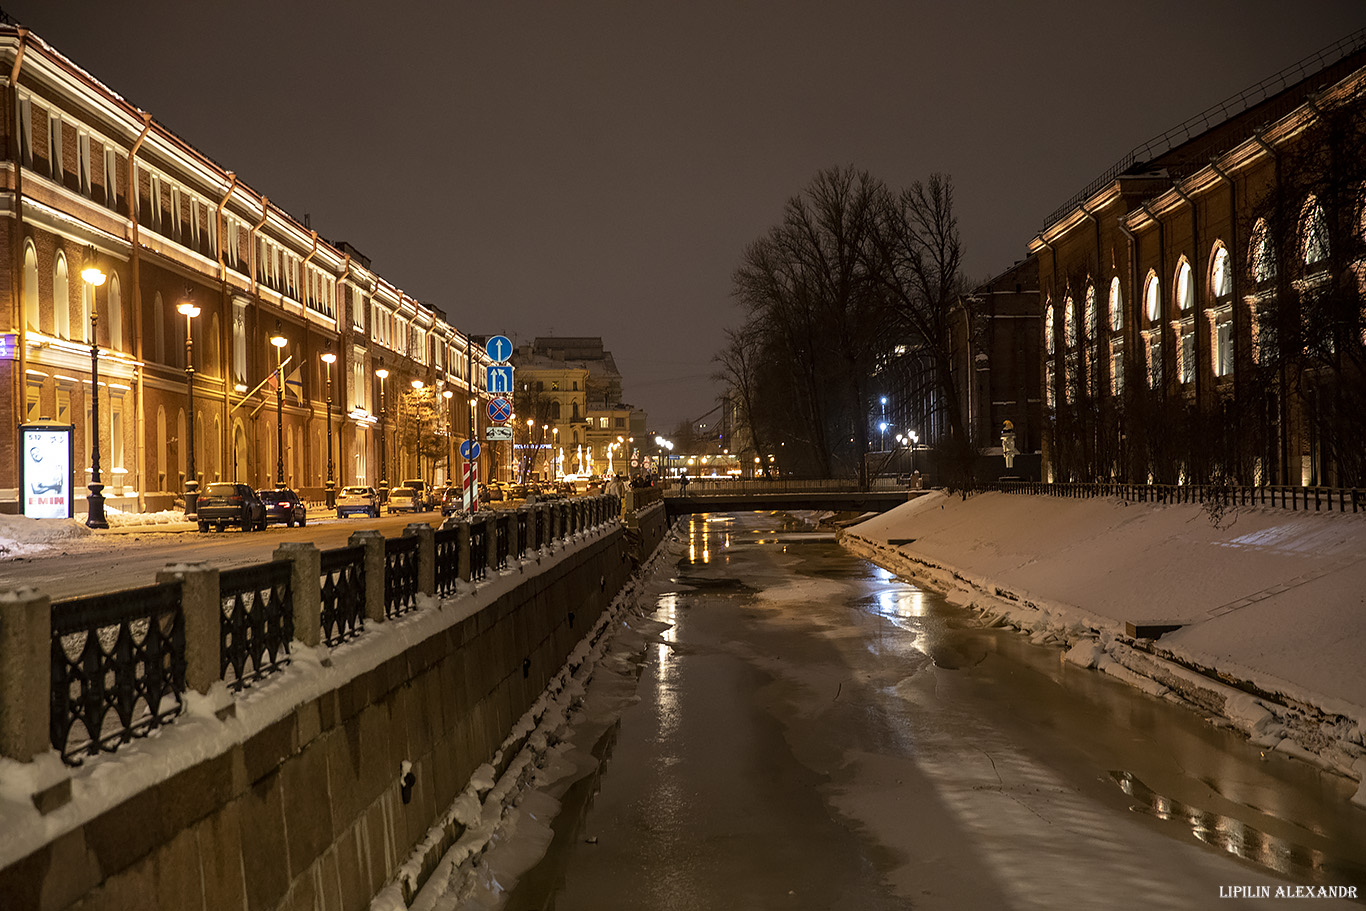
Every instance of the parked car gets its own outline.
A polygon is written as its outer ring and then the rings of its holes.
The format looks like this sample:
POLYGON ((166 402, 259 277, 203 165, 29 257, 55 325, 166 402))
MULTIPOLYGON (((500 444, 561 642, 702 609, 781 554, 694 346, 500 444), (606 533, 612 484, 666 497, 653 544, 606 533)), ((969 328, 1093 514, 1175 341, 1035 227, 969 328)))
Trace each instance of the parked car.
POLYGON ((281 522, 292 528, 296 523, 300 526, 306 525, 306 507, 291 488, 285 487, 258 490, 258 494, 266 508, 266 522, 281 522))
POLYGON ((396 512, 419 512, 423 510, 419 492, 415 488, 403 486, 390 489, 387 505, 388 511, 391 515, 396 512))
POLYGON ((202 533, 208 531, 211 525, 221 532, 229 525, 240 525, 243 531, 262 530, 266 527, 266 508, 260 497, 248 484, 231 482, 214 482, 198 497, 197 512, 198 529, 202 533))
POLYGON ((480 483, 480 501, 485 502, 500 501, 504 499, 504 492, 502 487, 498 482, 480 483))
POLYGON ((357 513, 377 518, 380 514, 380 505, 378 493, 373 487, 365 486, 349 486, 343 488, 337 497, 335 502, 338 518, 343 518, 357 513))
POLYGON ((435 508, 435 496, 429 485, 423 479, 408 479, 403 481, 401 486, 409 487, 415 490, 417 494, 417 500, 421 504, 420 509, 424 511, 435 508))
POLYGON ((451 515, 463 509, 463 491, 461 487, 449 486, 442 491, 439 504, 441 513, 443 517, 451 515))
POLYGON ((529 491, 528 485, 524 484, 514 483, 509 485, 505 493, 508 499, 524 499, 527 495, 529 491))

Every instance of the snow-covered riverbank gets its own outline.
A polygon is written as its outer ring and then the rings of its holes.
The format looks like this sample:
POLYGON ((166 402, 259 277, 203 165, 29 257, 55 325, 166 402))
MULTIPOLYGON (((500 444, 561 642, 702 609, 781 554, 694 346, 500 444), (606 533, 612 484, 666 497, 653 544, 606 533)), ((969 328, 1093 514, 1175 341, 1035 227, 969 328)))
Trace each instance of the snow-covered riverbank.
MULTIPOLYGON (((1366 516, 1250 508, 1231 509, 1216 519, 1202 507, 1131 504, 1109 499, 1074 499, 990 493, 964 499, 935 492, 850 528, 841 537, 846 547, 894 571, 918 578, 980 612, 986 621, 1017 628, 1039 641, 1059 644, 1069 661, 1099 669, 1159 695, 1182 699, 1246 732, 1258 744, 1302 757, 1361 780, 1366 774, 1366 516), (1154 641, 1128 635, 1130 623, 1178 626, 1154 641)), ((1366 805, 1366 784, 1355 798, 1366 805)))

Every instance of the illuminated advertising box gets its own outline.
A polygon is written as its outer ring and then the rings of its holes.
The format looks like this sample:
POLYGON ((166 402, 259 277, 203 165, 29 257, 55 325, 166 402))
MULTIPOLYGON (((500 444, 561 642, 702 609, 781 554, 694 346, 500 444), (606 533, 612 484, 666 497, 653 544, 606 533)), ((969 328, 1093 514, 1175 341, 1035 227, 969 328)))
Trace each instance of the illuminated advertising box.
POLYGON ((73 514, 72 475, 73 454, 72 425, 60 424, 21 424, 21 468, 20 487, 24 515, 30 518, 70 518, 73 514))

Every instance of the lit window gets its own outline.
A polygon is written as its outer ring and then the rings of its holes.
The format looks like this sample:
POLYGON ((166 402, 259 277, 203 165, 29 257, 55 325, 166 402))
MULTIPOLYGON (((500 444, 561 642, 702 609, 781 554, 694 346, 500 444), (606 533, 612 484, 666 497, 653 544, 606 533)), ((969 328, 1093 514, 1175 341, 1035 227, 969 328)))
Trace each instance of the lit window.
POLYGON ((1176 286, 1176 297, 1181 312, 1190 311, 1194 305, 1194 288, 1191 280, 1192 272, 1188 262, 1182 261, 1178 268, 1176 286))
POLYGON ((1194 382, 1195 373, 1194 332, 1186 331, 1181 334, 1180 341, 1181 345, 1180 354, 1180 380, 1184 385, 1194 382))
POLYGON ((1265 220, 1259 220, 1256 224, 1253 231, 1253 241, 1251 245, 1251 269, 1254 281, 1261 283, 1274 279, 1277 273, 1274 246, 1265 220))
POLYGON ((1084 331, 1087 339, 1094 339, 1096 335, 1097 325, 1096 300, 1096 293, 1094 285, 1088 283, 1085 293, 1084 331))
POLYGON ((1150 272, 1145 287, 1144 300, 1147 319, 1151 322, 1157 321, 1160 317, 1160 288, 1156 275, 1150 272))
POLYGON ((1044 325, 1044 330, 1046 350, 1049 355, 1055 354, 1054 327, 1054 311, 1053 307, 1050 303, 1045 310, 1044 325))
POLYGON ((1224 377, 1233 374, 1233 344, 1232 323, 1231 319, 1223 319, 1216 323, 1214 361, 1214 372, 1216 376, 1224 377))
POLYGON ((1120 281, 1118 277, 1114 277, 1111 282, 1109 300, 1109 310, 1110 326, 1113 331, 1121 331, 1123 327, 1123 301, 1120 281))
POLYGON ((1312 196, 1308 204, 1303 227, 1304 261, 1306 265, 1314 265, 1327 259, 1329 255, 1329 241, 1327 224, 1324 209, 1312 196))
POLYGON ((1220 245, 1214 256, 1211 280, 1213 295, 1216 299, 1220 299, 1232 293, 1231 280, 1231 271, 1229 267, 1229 257, 1227 249, 1220 245))
POLYGON ((1064 302, 1064 344, 1067 349, 1075 348, 1077 341, 1075 311, 1075 303, 1069 295, 1064 302))

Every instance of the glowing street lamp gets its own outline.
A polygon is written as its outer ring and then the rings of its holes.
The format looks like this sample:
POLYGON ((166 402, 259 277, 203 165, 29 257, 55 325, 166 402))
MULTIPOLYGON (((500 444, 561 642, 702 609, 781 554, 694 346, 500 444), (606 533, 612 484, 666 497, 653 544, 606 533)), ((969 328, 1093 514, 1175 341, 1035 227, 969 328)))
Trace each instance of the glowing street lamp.
POLYGON ((330 340, 327 344, 328 349, 321 356, 322 361, 327 365, 325 369, 326 377, 326 398, 327 466, 326 499, 327 509, 335 508, 335 490, 332 429, 331 419, 332 405, 332 366, 336 360, 336 356, 331 350, 330 340))
POLYGON ((201 314, 201 309, 188 300, 178 304, 177 311, 186 317, 186 368, 188 409, 189 417, 187 424, 187 475, 184 487, 185 517, 197 515, 198 486, 195 462, 195 444, 194 435, 195 423, 194 400, 194 373, 192 351, 192 319, 201 314))
POLYGON ((276 373, 277 411, 277 466, 276 479, 277 487, 285 486, 283 454, 283 424, 282 420, 284 379, 282 371, 282 351, 289 341, 283 336, 279 334, 270 337, 270 342, 276 349, 277 368, 276 373))
POLYGON ((93 528, 108 528, 105 514, 100 462, 99 380, 98 375, 97 309, 95 305, 95 289, 104 284, 107 275, 94 264, 94 251, 93 246, 87 256, 87 265, 81 272, 82 277, 91 287, 91 419, 93 446, 92 451, 92 474, 89 489, 86 526, 93 528))
POLYGON ((387 403, 385 396, 385 380, 389 375, 389 371, 382 366, 382 359, 381 366, 374 371, 375 375, 380 381, 380 449, 381 465, 380 492, 381 502, 386 501, 388 488, 387 481, 387 461, 386 428, 387 403))

